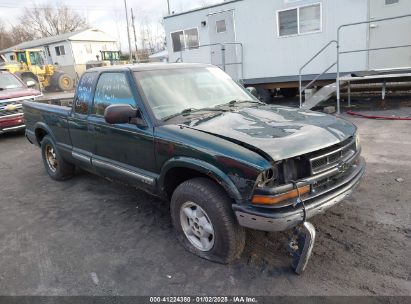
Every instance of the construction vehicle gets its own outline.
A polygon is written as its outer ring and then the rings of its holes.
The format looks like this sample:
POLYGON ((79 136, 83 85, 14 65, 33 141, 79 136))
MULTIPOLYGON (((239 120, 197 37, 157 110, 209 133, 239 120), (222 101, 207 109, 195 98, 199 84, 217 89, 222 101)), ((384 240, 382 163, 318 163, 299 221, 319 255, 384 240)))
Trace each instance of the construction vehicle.
POLYGON ((128 61, 122 60, 121 61, 121 56, 120 51, 100 51, 101 55, 102 56, 96 56, 97 58, 96 57, 97 60, 88 61, 86 65, 86 69, 90 69, 90 68, 107 66, 118 65, 123 65, 129 63, 128 61))
POLYGON ((36 83, 35 88, 39 90, 44 89, 50 91, 69 91, 73 89, 74 85, 74 79, 64 71, 58 70, 55 65, 49 64, 45 64, 43 57, 43 51, 39 49, 27 49, 25 50, 15 50, 12 55, 13 61, 7 61, 3 55, 0 64, 0 69, 7 70, 20 78, 24 82, 33 81, 36 83))

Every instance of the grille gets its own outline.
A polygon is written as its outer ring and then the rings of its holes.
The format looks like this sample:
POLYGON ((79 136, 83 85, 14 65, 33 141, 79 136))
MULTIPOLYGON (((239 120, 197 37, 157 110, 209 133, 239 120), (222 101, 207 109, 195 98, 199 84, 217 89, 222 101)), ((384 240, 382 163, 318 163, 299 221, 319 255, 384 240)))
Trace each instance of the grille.
POLYGON ((315 153, 316 154, 309 155, 309 160, 311 168, 311 174, 316 174, 330 169, 340 164, 340 162, 349 158, 355 154, 356 148, 355 139, 352 137, 342 143, 320 151, 315 153))
POLYGON ((16 101, 2 102, 0 104, 0 117, 5 117, 23 113, 22 100, 14 100, 16 101))

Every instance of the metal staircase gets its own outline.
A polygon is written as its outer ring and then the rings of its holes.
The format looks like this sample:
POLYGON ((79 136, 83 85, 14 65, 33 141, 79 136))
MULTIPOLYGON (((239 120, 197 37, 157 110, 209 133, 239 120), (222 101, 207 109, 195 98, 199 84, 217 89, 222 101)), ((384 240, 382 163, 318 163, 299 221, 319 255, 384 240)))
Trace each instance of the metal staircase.
MULTIPOLYGON (((366 81, 367 76, 353 76, 350 74, 343 77, 340 76, 340 59, 341 55, 345 54, 393 49, 411 47, 411 45, 394 45, 386 47, 359 49, 357 50, 341 51, 340 38, 342 29, 348 27, 386 21, 411 17, 411 14, 399 16, 353 23, 341 25, 337 30, 337 40, 333 40, 328 43, 322 48, 301 67, 299 71, 299 84, 300 108, 311 109, 322 102, 328 100, 335 92, 337 99, 337 113, 340 114, 340 92, 341 86, 348 85, 350 97, 350 82, 355 81, 366 81), (303 70, 315 59, 327 49, 335 44, 336 48, 336 61, 313 79, 303 87, 302 76, 303 70), (336 78, 336 82, 325 86, 310 97, 307 100, 303 101, 303 96, 306 90, 313 86, 320 78, 334 67, 335 65, 337 70, 336 78)), ((386 79, 398 78, 401 76, 396 73, 391 73, 393 74, 375 76, 372 78, 380 79, 383 83, 383 92, 385 92, 386 79)), ((405 73, 409 75, 401 75, 406 78, 411 77, 411 73, 405 73)), ((365 71, 365 74, 369 73, 371 71, 365 71)), ((373 77, 369 75, 368 80, 373 77)))
MULTIPOLYGON (((307 99, 302 103, 300 107, 307 110, 311 109, 316 106, 322 102, 327 100, 333 95, 337 92, 337 83, 335 82, 330 84, 323 87, 312 95, 311 97, 307 99)), ((349 82, 340 80, 340 86, 344 86, 349 82)))

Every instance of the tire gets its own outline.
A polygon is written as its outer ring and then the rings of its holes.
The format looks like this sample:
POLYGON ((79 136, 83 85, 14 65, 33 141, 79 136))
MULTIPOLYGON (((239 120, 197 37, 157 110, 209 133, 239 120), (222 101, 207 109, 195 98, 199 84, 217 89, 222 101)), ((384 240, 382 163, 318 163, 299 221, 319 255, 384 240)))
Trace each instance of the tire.
POLYGON ((58 72, 52 76, 52 87, 54 90, 63 91, 69 91, 73 90, 74 86, 74 81, 72 77, 66 73, 60 72, 58 72))
POLYGON ((270 90, 264 88, 258 87, 256 88, 258 95, 258 99, 263 102, 269 104, 273 102, 273 96, 270 90))
POLYGON ((280 93, 284 96, 282 97, 289 98, 294 98, 296 97, 298 93, 298 89, 296 88, 282 88, 281 90, 280 88, 280 93))
POLYGON ((202 258, 215 262, 226 264, 231 262, 238 258, 244 249, 245 241, 245 229, 238 224, 234 216, 231 206, 232 202, 223 189, 212 181, 206 178, 196 178, 184 182, 177 187, 172 196, 170 208, 173 224, 178 234, 178 238, 181 243, 186 249, 202 258), (203 239, 204 235, 208 235, 210 226, 207 224, 211 224, 212 236, 210 234, 205 242, 205 246, 200 247, 200 238, 198 234, 204 232, 203 239), (196 221, 198 224, 196 228, 199 232, 196 236, 193 231, 190 236, 186 233, 190 226, 195 227, 196 221), (198 217, 198 222, 195 218, 193 221, 188 220, 187 212, 192 212, 193 217, 198 217), (203 220, 208 220, 208 223, 203 220))
POLYGON ((46 170, 49 176, 53 179, 58 181, 62 181, 71 178, 74 174, 75 166, 65 161, 61 156, 54 142, 50 136, 46 135, 41 142, 41 150, 43 162, 46 170), (54 153, 54 156, 50 155, 54 153))

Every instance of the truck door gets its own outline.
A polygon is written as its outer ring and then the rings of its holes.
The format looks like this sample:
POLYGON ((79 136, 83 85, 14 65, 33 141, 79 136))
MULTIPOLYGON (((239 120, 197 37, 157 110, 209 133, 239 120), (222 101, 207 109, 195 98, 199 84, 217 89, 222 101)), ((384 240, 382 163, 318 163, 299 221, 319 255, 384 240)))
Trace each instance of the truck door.
MULTIPOLYGON (((212 13, 208 17, 210 44, 224 44, 226 49, 225 53, 226 71, 233 79, 238 80, 241 76, 240 69, 240 65, 236 64, 239 57, 237 54, 240 51, 238 46, 229 43, 235 43, 234 11, 223 11, 225 12, 212 13)), ((211 63, 222 68, 222 51, 220 45, 211 46, 211 63)))
POLYGON ((73 102, 73 109, 68 122, 69 124, 69 131, 73 148, 72 153, 73 158, 84 166, 91 167, 92 144, 88 130, 87 116, 91 107, 93 96, 93 89, 99 72, 88 72, 83 74, 77 87, 76 93, 73 102))
POLYGON ((155 179, 155 165, 154 152, 153 129, 148 127, 139 127, 134 124, 118 124, 112 125, 105 122, 104 113, 106 107, 113 104, 129 104, 134 107, 141 105, 139 97, 132 92, 136 92, 135 85, 131 77, 128 72, 121 71, 119 72, 104 72, 100 74, 95 90, 92 108, 88 119, 90 134, 94 145, 93 150, 92 161, 93 167, 103 175, 126 181, 129 184, 146 187, 153 187, 155 179))
MULTIPOLYGON (((386 21, 371 23, 369 30, 369 48, 376 48, 403 45, 411 45, 411 17, 397 19, 386 21)), ((373 51, 369 51, 369 69, 397 68, 404 67, 411 67, 411 47, 373 51)), ((370 1, 370 21, 378 19, 393 17, 411 13, 411 1, 403 0, 374 0, 370 1)))

